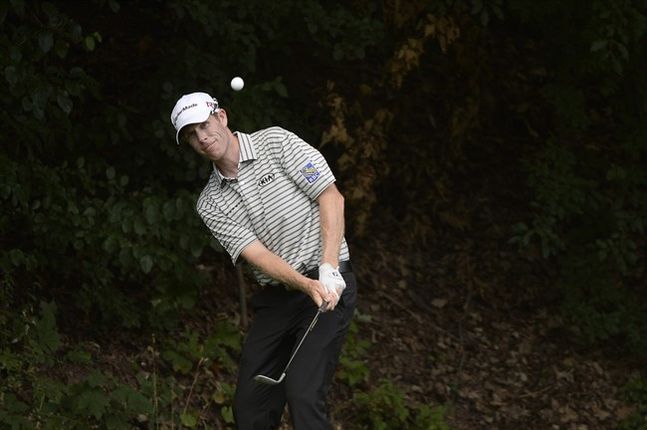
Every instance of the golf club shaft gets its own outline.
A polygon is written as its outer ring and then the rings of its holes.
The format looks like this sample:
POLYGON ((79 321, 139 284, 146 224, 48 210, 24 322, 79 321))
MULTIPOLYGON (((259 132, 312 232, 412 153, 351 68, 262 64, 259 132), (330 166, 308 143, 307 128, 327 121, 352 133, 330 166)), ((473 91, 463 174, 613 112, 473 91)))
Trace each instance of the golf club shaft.
POLYGON ((320 314, 323 312, 327 305, 327 302, 323 302, 321 306, 318 309, 310 324, 301 339, 299 343, 294 350, 279 379, 277 380, 264 375, 257 375, 254 377, 255 381, 261 383, 265 384, 274 385, 279 383, 283 380, 290 365, 304 341, 308 334, 312 330, 318 319, 320 314))
POLYGON ((297 352, 300 348, 307 336, 314 326, 327 303, 325 301, 319 308, 313 319, 310 324, 291 356, 282 373, 286 373, 288 368, 293 360, 297 352))

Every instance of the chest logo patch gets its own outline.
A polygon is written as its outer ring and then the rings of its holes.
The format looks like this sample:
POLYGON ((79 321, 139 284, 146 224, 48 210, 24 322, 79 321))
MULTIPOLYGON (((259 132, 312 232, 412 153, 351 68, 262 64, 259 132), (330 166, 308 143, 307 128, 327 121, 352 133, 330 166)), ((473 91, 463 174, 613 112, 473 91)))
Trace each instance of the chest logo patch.
POLYGON ((266 174, 259 179, 258 184, 259 187, 262 187, 268 184, 273 181, 275 176, 274 175, 273 173, 269 173, 267 174, 266 174))
POLYGON ((308 162, 301 170, 301 173, 309 183, 314 183, 320 176, 320 171, 316 168, 312 162, 308 162))

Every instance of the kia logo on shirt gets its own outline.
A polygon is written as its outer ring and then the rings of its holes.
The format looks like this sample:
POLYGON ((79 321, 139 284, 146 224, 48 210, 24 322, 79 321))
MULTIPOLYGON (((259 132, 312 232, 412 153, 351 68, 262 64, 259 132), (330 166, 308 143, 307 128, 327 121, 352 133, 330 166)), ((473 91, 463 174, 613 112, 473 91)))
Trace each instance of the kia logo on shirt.
POLYGON ((257 184, 261 187, 262 187, 268 184, 273 181, 274 178, 274 174, 270 173, 268 173, 261 177, 257 184))

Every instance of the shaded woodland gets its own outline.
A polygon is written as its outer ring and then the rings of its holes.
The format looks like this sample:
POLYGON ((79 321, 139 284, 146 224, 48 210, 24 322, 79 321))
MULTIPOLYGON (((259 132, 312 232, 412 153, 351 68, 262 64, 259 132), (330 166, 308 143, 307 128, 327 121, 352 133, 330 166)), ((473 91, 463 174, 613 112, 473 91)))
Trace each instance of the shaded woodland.
POLYGON ((199 90, 211 93, 229 113, 231 129, 249 132, 275 124, 293 131, 325 153, 346 201, 346 233, 359 282, 358 309, 329 398, 336 429, 498 429, 647 430, 647 332, 645 274, 647 206, 647 0, 538 1, 525 0, 385 1, 137 1, 95 0, 84 2, 10 0, 0 6, 0 429, 233 429, 231 403, 240 348, 251 315, 242 304, 257 289, 245 266, 234 267, 196 214, 195 201, 212 168, 187 147, 176 146, 169 113, 180 94, 199 90), (228 84, 234 75, 245 78, 245 89, 233 93, 228 84))

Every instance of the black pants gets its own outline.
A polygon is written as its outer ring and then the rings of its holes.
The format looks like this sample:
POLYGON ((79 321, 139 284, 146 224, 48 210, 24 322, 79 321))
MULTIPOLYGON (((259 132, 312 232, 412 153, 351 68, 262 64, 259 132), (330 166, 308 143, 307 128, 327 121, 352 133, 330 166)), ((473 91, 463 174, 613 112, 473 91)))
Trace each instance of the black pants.
POLYGON ((354 311, 356 302, 356 282, 353 272, 342 273, 347 285, 335 310, 321 314, 317 323, 300 348, 282 383, 274 386, 259 384, 253 380, 254 375, 261 374, 275 378, 279 377, 297 343, 304 334, 317 309, 311 298, 302 292, 288 291, 283 287, 268 287, 252 298, 251 303, 254 313, 254 321, 244 343, 234 402, 234 414, 238 430, 268 430, 278 428, 284 408, 287 401, 294 430, 331 430, 331 424, 327 412, 326 397, 354 311))

